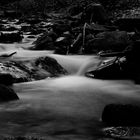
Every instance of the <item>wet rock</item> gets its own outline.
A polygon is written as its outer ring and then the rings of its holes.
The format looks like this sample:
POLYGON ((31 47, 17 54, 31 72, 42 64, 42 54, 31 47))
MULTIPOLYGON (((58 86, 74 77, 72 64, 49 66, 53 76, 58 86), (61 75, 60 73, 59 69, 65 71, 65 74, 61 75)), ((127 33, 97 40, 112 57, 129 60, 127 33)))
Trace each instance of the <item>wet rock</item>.
POLYGON ((55 59, 48 57, 40 57, 42 58, 31 59, 33 60, 19 61, 11 61, 1 62, 0 65, 0 73, 2 73, 2 75, 0 77, 0 82, 4 84, 4 83, 8 85, 9 84, 15 83, 24 82, 30 81, 43 79, 49 77, 56 77, 62 75, 66 75, 67 73, 67 71, 60 65, 58 63, 55 59), (4 79, 6 77, 8 78, 4 81, 2 81, 2 77, 4 79))
POLYGON ((131 127, 106 127, 108 128, 104 128, 103 131, 104 135, 107 137, 115 138, 116 139, 121 139, 119 140, 123 139, 127 139, 129 137, 130 140, 131 138, 134 139, 131 137, 135 136, 135 130, 136 132, 135 128, 131 127))
POLYGON ((0 32, 0 42, 4 43, 8 43, 19 42, 21 41, 23 37, 21 32, 14 32, 6 33, 0 32))
POLYGON ((91 47, 91 51, 94 50, 98 51, 98 52, 103 50, 104 51, 110 50, 113 51, 123 51, 129 44, 130 43, 129 38, 127 34, 127 32, 123 31, 106 31, 108 32, 103 32, 96 35, 95 38, 96 39, 94 39, 89 42, 91 44, 89 44, 91 47))
POLYGON ((4 85, 1 85, 0 83, 0 102, 12 101, 13 100, 18 100, 19 98, 15 92, 14 91, 14 90, 4 85))
POLYGON ((71 26, 69 24, 63 23, 56 23, 52 25, 53 30, 56 34, 60 35, 65 32, 67 31, 71 31, 71 26))
POLYGON ((14 82, 14 78, 12 77, 13 76, 7 73, 0 73, 0 84, 7 85, 12 85, 14 82))
POLYGON ((101 4, 96 3, 92 3, 90 4, 85 8, 82 19, 84 22, 89 22, 87 23, 95 22, 96 24, 96 22, 100 24, 104 24, 108 21, 108 17, 106 12, 104 8, 101 4))
POLYGON ((47 32, 45 33, 34 42, 35 43, 32 43, 36 45, 31 49, 36 50, 54 50, 57 48, 54 46, 54 42, 57 37, 57 34, 55 32, 51 32, 49 33, 47 32))
POLYGON ((68 32, 65 32, 62 36, 56 39, 55 44, 56 48, 55 53, 60 54, 67 54, 69 50, 70 45, 71 45, 73 40, 73 36, 68 32))
POLYGON ((134 105, 128 104, 124 105, 120 104, 110 104, 106 106, 105 107, 102 114, 102 121, 109 125, 120 126, 139 126, 140 124, 140 107, 134 105))
POLYGON ((15 62, 11 61, 6 61, 8 62, 4 62, 0 63, 0 73, 5 73, 11 75, 13 77, 13 81, 14 83, 23 82, 31 81, 31 77, 30 74, 31 74, 30 72, 26 67, 22 65, 22 63, 15 62))
POLYGON ((48 57, 42 58, 44 57, 37 59, 35 63, 35 65, 42 68, 52 74, 52 76, 56 76, 65 75, 67 74, 67 72, 62 66, 58 64, 56 60, 50 57, 48 57))
POLYGON ((95 66, 95 69, 91 71, 85 73, 87 74, 84 74, 88 77, 96 78, 101 79, 126 79, 130 78, 130 76, 127 71, 123 70, 122 66, 124 65, 120 63, 122 62, 118 63, 116 60, 116 58, 114 58, 114 59, 101 62, 101 64, 100 62, 96 68, 95 66))

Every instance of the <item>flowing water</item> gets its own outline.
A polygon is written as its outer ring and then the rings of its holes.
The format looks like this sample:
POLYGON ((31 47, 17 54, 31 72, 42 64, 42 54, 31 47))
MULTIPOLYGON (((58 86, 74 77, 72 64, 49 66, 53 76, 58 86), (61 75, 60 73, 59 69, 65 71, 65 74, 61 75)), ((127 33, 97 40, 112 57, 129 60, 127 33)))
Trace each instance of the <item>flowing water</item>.
MULTIPOLYGON (((89 70, 94 69, 100 61, 97 56, 68 55, 66 56, 54 54, 49 51, 31 51, 23 49, 24 45, 31 45, 31 40, 20 44, 10 44, 11 46, 9 48, 9 44, 0 44, 1 53, 8 53, 12 52, 16 50, 18 52, 10 59, 17 60, 23 60, 30 59, 34 57, 45 56, 49 56, 56 59, 69 73, 69 75, 57 78, 46 79, 38 81, 22 83, 14 84, 13 87, 20 99, 19 101, 14 101, 0 104, 0 137, 17 136, 29 136, 42 137, 53 140, 65 139, 76 140, 98 140, 104 137, 102 131, 105 126, 101 121, 101 115, 104 107, 108 104, 113 103, 131 104, 140 105, 140 86, 134 84, 133 81, 125 80, 103 80, 91 79, 84 76, 84 73, 89 70)), ((140 135, 139 131, 136 135, 140 135)))

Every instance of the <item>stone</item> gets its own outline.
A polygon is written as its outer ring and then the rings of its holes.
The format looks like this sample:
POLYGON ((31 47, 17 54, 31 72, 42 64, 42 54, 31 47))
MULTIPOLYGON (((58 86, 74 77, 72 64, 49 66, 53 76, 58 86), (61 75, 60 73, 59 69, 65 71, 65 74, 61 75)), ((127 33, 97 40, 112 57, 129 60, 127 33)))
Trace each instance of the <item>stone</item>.
POLYGON ((13 100, 18 100, 19 98, 15 92, 14 91, 14 90, 9 87, 8 87, 4 85, 0 84, 0 102, 12 101, 13 100))
POLYGON ((37 42, 36 42, 34 47, 31 49, 36 50, 54 50, 55 49, 53 41, 51 37, 47 36, 45 37, 43 37, 37 40, 37 42))
POLYGON ((106 12, 104 8, 101 4, 96 3, 92 3, 88 5, 85 9, 83 13, 82 19, 84 22, 88 22, 89 23, 93 22, 101 24, 106 24, 104 23, 108 22, 108 17, 106 12))
POLYGON ((57 34, 60 35, 65 32, 67 31, 71 31, 71 26, 69 24, 63 23, 54 23, 52 26, 53 31, 57 34))
POLYGON ((123 31, 107 31, 105 32, 104 32, 97 34, 93 40, 91 41, 89 45, 91 46, 91 51, 94 50, 98 51, 96 52, 101 51, 109 51, 107 50, 114 51, 123 51, 130 43, 129 38, 127 34, 127 32, 123 31))
POLYGON ((106 105, 103 111, 102 116, 102 121, 108 125, 121 126, 140 126, 140 107, 135 105, 127 104, 108 104, 110 105, 106 105))
POLYGON ((97 67, 94 68, 94 70, 86 72, 85 75, 88 77, 92 77, 100 79, 109 79, 107 80, 112 79, 127 79, 130 78, 128 79, 132 78, 130 76, 130 72, 129 74, 127 70, 126 72, 123 68, 123 67, 125 64, 125 59, 124 62, 119 59, 118 60, 115 58, 110 59, 112 60, 105 60, 99 63, 97 67))
POLYGON ((20 61, 5 61, 0 63, 0 73, 2 73, 0 77, 0 84, 11 85, 12 83, 16 83, 25 82, 31 81, 44 79, 48 77, 57 77, 61 75, 65 75, 68 74, 66 70, 53 58, 49 57, 38 57, 40 58, 35 58, 30 60, 20 61), (5 82, 4 79, 4 78, 6 78, 5 82))
POLYGON ((20 42, 22 40, 23 36, 21 32, 17 31, 13 32, 7 33, 0 32, 0 42, 3 43, 7 43, 20 42))
POLYGON ((11 74, 5 73, 0 73, 0 84, 7 85, 12 85, 14 83, 14 79, 11 74))
POLYGON ((54 32, 45 32, 43 35, 38 38, 37 39, 35 42, 32 43, 35 44, 32 48, 31 46, 31 49, 36 50, 55 50, 56 48, 54 45, 54 43, 57 37, 57 34, 54 32))
POLYGON ((52 74, 50 75, 54 77, 55 76, 65 75, 68 74, 66 70, 60 65, 58 64, 56 60, 50 57, 46 57, 44 58, 42 57, 40 58, 35 61, 35 65, 38 66, 47 71, 52 74))

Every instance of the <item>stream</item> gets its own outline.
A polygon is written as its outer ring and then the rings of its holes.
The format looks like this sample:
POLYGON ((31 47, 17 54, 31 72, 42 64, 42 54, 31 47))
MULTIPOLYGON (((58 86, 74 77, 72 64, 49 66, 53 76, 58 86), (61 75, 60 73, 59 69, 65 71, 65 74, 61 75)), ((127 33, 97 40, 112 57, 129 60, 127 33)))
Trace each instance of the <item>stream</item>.
MULTIPOLYGON (((140 105, 140 94, 139 96, 140 89, 140 85, 135 85, 133 81, 127 80, 101 80, 88 78, 84 76, 84 73, 89 70, 92 70, 98 63, 100 61, 97 56, 89 55, 63 55, 53 54, 53 51, 33 51, 24 49, 30 47, 35 39, 30 39, 26 37, 29 35, 24 35, 24 40, 20 43, 15 43, 11 44, 1 43, 0 46, 0 54, 6 53, 10 53, 16 51, 17 53, 9 59, 16 60, 24 60, 42 56, 48 56, 56 59, 60 65, 64 67, 68 71, 69 75, 56 78, 49 78, 37 81, 21 83, 17 83, 13 85, 13 88, 19 96, 20 100, 3 103, 0 104, 0 137, 12 137, 21 136, 43 138, 49 140, 94 140, 112 140, 104 136, 103 129, 107 127, 101 122, 101 118, 102 112, 104 108, 107 104, 115 103, 128 104, 140 105)), ((135 136, 127 139, 140 139, 140 131, 138 127, 135 136)))

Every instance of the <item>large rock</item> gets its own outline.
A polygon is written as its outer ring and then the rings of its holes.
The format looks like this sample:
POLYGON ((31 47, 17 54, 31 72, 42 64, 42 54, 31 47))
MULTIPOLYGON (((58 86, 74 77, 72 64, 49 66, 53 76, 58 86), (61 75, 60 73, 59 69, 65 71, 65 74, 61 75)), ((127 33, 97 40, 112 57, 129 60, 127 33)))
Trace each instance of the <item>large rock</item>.
POLYGON ((30 49, 37 50, 55 50, 56 48, 54 45, 54 41, 56 40, 57 36, 58 35, 54 32, 50 32, 48 33, 49 32, 45 33, 36 40, 33 44, 35 44, 34 47, 33 47, 30 49))
POLYGON ((126 65, 123 64, 126 62, 120 62, 122 61, 118 59, 116 62, 116 58, 115 58, 111 60, 102 61, 104 62, 100 63, 99 64, 94 70, 88 72, 87 71, 85 75, 88 77, 92 77, 100 79, 126 79, 130 78, 130 73, 127 73, 129 72, 125 70, 122 68, 126 65))
POLYGON ((3 74, 1 77, 4 79, 4 74, 5 72, 5 76, 9 78, 5 81, 4 83, 1 78, 0 82, 3 84, 9 84, 13 82, 15 83, 24 82, 30 81, 43 79, 49 77, 56 77, 58 76, 67 74, 67 71, 60 65, 58 63, 55 59, 48 57, 40 57, 35 59, 23 61, 9 61, 1 62, 0 65, 0 73, 4 73, 3 74), (8 79, 10 80, 8 81, 7 81, 8 79), (10 74, 11 76, 9 76, 10 74), (10 77, 12 76, 12 78, 10 77))
POLYGON ((14 90, 4 85, 0 85, 0 102, 10 101, 14 100, 18 100, 19 98, 15 92, 14 91, 14 90))
POLYGON ((108 22, 108 17, 106 12, 104 8, 101 4, 96 3, 92 3, 90 4, 86 7, 84 12, 83 15, 82 20, 88 22, 88 23, 92 22, 96 22, 100 24, 106 24, 104 23, 108 22))
POLYGON ((60 22, 56 23, 58 22, 55 23, 52 25, 53 31, 59 35, 60 35, 65 32, 67 31, 71 31, 71 26, 67 23, 58 23, 60 22))
POLYGON ((91 51, 95 52, 95 51, 99 52, 97 51, 109 51, 107 50, 114 51, 123 51, 129 44, 130 43, 129 38, 127 34, 127 32, 123 31, 106 31, 108 32, 104 32, 97 34, 95 38, 89 41, 87 46, 89 47, 91 51))
POLYGON ((124 105, 120 104, 110 104, 106 106, 103 111, 102 116, 102 121, 108 124, 108 125, 123 126, 140 126, 140 107, 129 104, 124 105))
POLYGON ((5 73, 0 73, 0 84, 7 85, 12 85, 14 82, 14 77, 13 79, 12 75, 5 73))
POLYGON ((62 66, 58 64, 56 60, 50 57, 46 57, 44 58, 42 57, 40 58, 35 61, 35 65, 38 66, 47 71, 52 74, 50 75, 54 77, 55 76, 63 75, 67 74, 67 71, 63 68, 62 67, 62 66))
POLYGON ((8 43, 19 42, 22 40, 23 36, 21 32, 16 32, 18 31, 14 32, 6 33, 0 32, 0 42, 4 43, 8 43))

